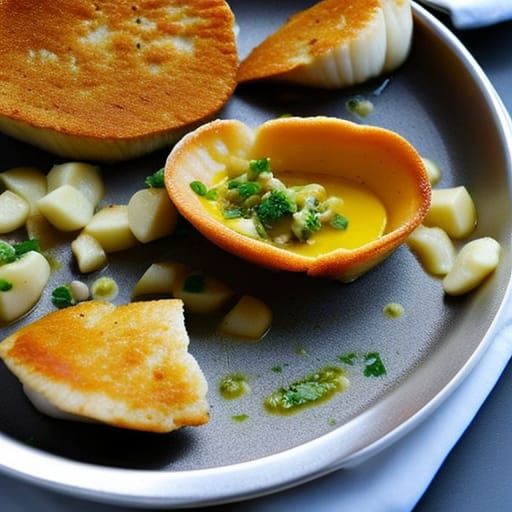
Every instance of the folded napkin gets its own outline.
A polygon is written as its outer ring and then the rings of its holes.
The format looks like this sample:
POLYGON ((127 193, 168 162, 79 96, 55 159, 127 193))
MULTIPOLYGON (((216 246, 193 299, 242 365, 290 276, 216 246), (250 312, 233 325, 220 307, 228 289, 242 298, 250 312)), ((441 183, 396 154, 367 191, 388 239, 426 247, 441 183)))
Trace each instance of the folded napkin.
POLYGON ((450 15, 453 25, 457 28, 462 29, 475 28, 493 24, 512 18, 512 0, 419 0, 423 3, 432 7, 446 12, 450 15))

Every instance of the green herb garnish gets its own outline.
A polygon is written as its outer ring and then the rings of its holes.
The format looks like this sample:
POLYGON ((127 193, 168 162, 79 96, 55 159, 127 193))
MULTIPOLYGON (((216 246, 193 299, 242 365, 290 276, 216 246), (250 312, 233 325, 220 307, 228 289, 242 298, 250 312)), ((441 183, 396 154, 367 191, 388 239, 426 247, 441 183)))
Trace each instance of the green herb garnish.
POLYGON ((337 367, 328 367, 316 373, 309 375, 305 379, 293 383, 287 388, 281 388, 267 397, 264 403, 267 411, 274 413, 292 413, 303 407, 328 398, 332 396, 336 392, 344 390, 348 384, 344 371, 337 367))
POLYGON ((282 373, 283 369, 282 366, 276 365, 278 366, 274 366, 270 369, 274 372, 277 373, 282 373))
POLYGON ((243 216, 243 212, 241 208, 238 208, 234 207, 232 208, 228 208, 223 211, 224 218, 227 219, 233 219, 240 218, 243 216))
POLYGON ((205 276, 198 274, 193 274, 186 277, 184 281, 183 288, 184 291, 190 293, 202 293, 204 290, 206 285, 205 280, 205 276))
POLYGON ((205 195, 205 198, 208 200, 216 200, 218 195, 218 193, 217 189, 213 188, 211 189, 209 189, 205 195))
POLYGON ((32 239, 19 243, 13 245, 17 258, 19 258, 25 254, 32 251, 41 252, 41 248, 37 239, 32 239))
POLYGON ((336 213, 332 219, 331 218, 330 224, 332 227, 338 230, 346 230, 348 226, 349 222, 347 218, 340 214, 336 213))
POLYGON ((63 285, 54 289, 52 293, 51 298, 53 305, 59 309, 65 308, 74 305, 75 301, 73 297, 70 289, 68 285, 63 285))
POLYGON ((10 263, 16 260, 16 252, 13 246, 5 242, 0 241, 0 266, 10 263))
POLYGON ((255 180, 261 173, 266 172, 272 172, 270 158, 266 157, 266 158, 251 160, 249 162, 249 169, 247 175, 249 180, 255 180))
POLYGON ((237 415, 234 415, 231 417, 233 421, 240 423, 245 421, 250 417, 246 414, 241 414, 237 415))
POLYGON ((246 199, 261 192, 261 184, 254 182, 247 182, 241 183, 238 187, 238 193, 242 199, 246 199))
POLYGON ((162 188, 165 186, 164 181, 164 173, 165 171, 163 167, 155 172, 151 175, 146 177, 144 180, 145 185, 149 188, 162 188))
POLYGON ((282 190, 272 190, 268 196, 264 197, 256 209, 257 215, 264 226, 269 227, 273 225, 278 220, 285 215, 295 213, 297 210, 297 206, 282 190))
POLYGON ((386 369, 382 361, 378 352, 370 352, 365 355, 364 360, 365 365, 364 372, 364 377, 377 377, 382 376, 387 374, 386 369))
POLYGON ((356 358, 357 360, 357 354, 353 352, 338 356, 338 359, 342 362, 348 365, 353 366, 355 363, 356 358))
POLYGON ((197 195, 202 196, 206 196, 208 190, 205 184, 200 181, 194 181, 190 183, 190 187, 197 195))
POLYGON ((13 284, 9 281, 3 278, 0 278, 0 292, 6 292, 12 289, 13 288, 13 284))

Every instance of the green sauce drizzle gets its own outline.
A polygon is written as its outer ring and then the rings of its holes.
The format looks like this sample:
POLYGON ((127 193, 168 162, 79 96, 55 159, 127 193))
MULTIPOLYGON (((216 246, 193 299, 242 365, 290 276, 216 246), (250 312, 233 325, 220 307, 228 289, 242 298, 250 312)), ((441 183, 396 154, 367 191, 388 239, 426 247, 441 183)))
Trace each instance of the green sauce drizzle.
POLYGON ((405 309, 401 304, 392 302, 385 305, 383 309, 384 314, 390 318, 398 318, 404 314, 405 310, 405 309))
POLYGON ((219 384, 219 391, 221 395, 224 399, 231 400, 235 399, 240 398, 249 392, 250 388, 246 378, 244 375, 237 373, 235 374, 231 374, 227 376, 222 378, 219 384))
POLYGON ((274 414, 291 414, 297 412, 305 407, 318 404, 330 398, 335 394, 343 391, 348 387, 349 383, 344 371, 340 368, 336 367, 326 367, 318 372, 314 373, 299 381, 296 381, 286 388, 281 388, 267 397, 263 403, 267 411, 274 414))
POLYGON ((231 417, 233 421, 237 422, 239 423, 244 422, 250 417, 246 414, 240 414, 238 415, 234 415, 231 417))

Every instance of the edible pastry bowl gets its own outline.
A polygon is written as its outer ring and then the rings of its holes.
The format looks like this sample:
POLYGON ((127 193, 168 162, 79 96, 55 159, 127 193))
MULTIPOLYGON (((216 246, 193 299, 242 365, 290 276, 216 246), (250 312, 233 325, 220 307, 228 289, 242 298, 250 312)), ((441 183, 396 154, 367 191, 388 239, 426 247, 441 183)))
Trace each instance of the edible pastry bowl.
POLYGON ((431 187, 421 158, 416 151, 404 138, 389 130, 326 117, 289 117, 265 122, 254 130, 237 120, 215 120, 186 135, 171 151, 165 166, 165 182, 168 193, 180 213, 206 237, 223 249, 252 262, 268 268, 306 273, 312 276, 323 276, 350 282, 368 271, 392 253, 422 221, 430 205, 431 187), (282 246, 242 234, 232 229, 210 214, 189 184, 199 180, 208 188, 213 187, 218 174, 225 170, 232 157, 245 160, 270 158, 275 176, 285 179, 295 173, 313 174, 317 177, 342 178, 366 187, 381 200, 386 210, 387 222, 383 235, 355 249, 338 248, 315 257, 294 253, 282 246))

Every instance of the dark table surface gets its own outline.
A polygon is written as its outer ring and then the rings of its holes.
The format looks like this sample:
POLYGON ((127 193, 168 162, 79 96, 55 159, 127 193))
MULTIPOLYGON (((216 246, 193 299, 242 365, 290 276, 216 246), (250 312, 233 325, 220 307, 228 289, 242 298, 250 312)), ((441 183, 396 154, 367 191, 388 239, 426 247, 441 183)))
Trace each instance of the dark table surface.
MULTIPOLYGON (((493 391, 459 442, 447 458, 431 485, 416 507, 415 512, 474 511, 500 512, 512 510, 512 363, 510 363, 493 391)), ((489 28, 455 32, 483 68, 494 85, 510 113, 512 114, 512 22, 506 22, 489 28)), ((449 25, 447 19, 441 19, 449 25)))

